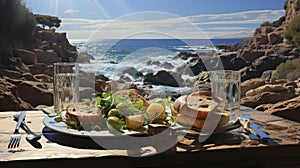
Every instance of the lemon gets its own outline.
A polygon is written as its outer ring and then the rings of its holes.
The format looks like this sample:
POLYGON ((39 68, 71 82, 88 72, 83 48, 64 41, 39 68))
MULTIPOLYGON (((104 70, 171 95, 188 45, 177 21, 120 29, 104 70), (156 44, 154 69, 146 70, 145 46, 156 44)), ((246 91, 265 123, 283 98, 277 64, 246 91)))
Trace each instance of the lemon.
POLYGON ((149 119, 153 121, 153 120, 157 119, 164 120, 166 116, 165 112, 165 108, 162 104, 158 103, 152 103, 148 106, 147 111, 146 109, 149 119))
POLYGON ((126 125, 129 129, 136 130, 143 126, 144 120, 144 116, 141 114, 136 114, 138 115, 134 115, 125 117, 125 121, 126 125))
POLYGON ((118 118, 114 116, 111 116, 107 118, 106 123, 108 128, 113 131, 116 130, 120 131, 122 128, 122 123, 121 119, 118 118))

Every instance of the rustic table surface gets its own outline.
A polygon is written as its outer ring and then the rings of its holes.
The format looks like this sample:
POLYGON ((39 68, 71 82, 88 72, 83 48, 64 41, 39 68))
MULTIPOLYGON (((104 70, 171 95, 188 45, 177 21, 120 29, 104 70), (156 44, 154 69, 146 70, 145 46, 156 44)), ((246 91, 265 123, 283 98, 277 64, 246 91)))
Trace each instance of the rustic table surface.
POLYGON ((300 167, 300 124, 295 122, 254 110, 250 108, 242 107, 241 114, 249 114, 255 123, 270 136, 270 140, 260 142, 247 140, 240 133, 240 129, 236 129, 228 132, 212 136, 207 141, 199 143, 197 135, 190 134, 177 139, 181 140, 168 150, 157 153, 155 148, 150 146, 142 146, 138 149, 114 148, 116 149, 105 149, 89 138, 72 136, 54 131, 44 126, 43 120, 47 115, 42 111, 28 111, 26 117, 26 122, 33 131, 43 135, 39 141, 30 143, 25 139, 26 133, 22 130, 20 131, 22 135, 19 148, 12 150, 7 149, 8 142, 16 124, 13 120, 13 115, 20 112, 0 112, 0 167, 30 167, 35 166, 52 167, 57 166, 61 167, 66 164, 72 165, 72 167, 80 167, 86 165, 139 167, 192 167, 196 166, 217 167, 300 167), (144 156, 142 157, 130 157, 133 153, 137 156, 144 156))

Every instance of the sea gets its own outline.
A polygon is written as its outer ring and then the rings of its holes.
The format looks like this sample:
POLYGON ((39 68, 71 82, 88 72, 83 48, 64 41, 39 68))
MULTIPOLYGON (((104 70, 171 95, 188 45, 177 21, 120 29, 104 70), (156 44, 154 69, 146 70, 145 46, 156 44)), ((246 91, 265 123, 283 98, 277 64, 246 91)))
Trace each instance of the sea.
MULTIPOLYGON (((114 80, 118 80, 125 68, 133 67, 145 74, 151 72, 155 72, 162 70, 175 71, 175 68, 186 63, 189 60, 173 59, 175 57, 181 52, 200 53, 213 51, 218 52, 222 51, 215 47, 216 45, 227 44, 235 44, 244 39, 238 38, 236 39, 126 39, 118 40, 114 39, 93 41, 72 40, 69 42, 77 47, 78 52, 87 53, 91 55, 95 58, 90 64, 80 64, 81 70, 98 74, 102 74, 114 80), (165 63, 169 63, 173 66, 170 67, 160 66, 165 63)), ((154 90, 165 90, 170 88, 162 86, 153 87, 154 90)), ((189 78, 188 75, 182 78, 189 78)))

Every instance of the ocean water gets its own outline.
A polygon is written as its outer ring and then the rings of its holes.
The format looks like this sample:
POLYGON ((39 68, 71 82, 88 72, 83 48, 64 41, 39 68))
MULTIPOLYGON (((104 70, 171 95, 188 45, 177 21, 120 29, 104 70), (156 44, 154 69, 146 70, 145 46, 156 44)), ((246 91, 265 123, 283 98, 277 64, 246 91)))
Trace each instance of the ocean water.
MULTIPOLYGON (((190 39, 186 40, 170 39, 124 39, 122 40, 113 40, 91 41, 70 41, 72 45, 76 45, 78 52, 86 52, 94 56, 95 60, 91 60, 91 64, 80 64, 81 70, 88 72, 93 72, 97 74, 103 74, 111 79, 118 80, 123 70, 129 67, 133 67, 145 74, 149 72, 155 72, 161 70, 175 71, 175 68, 187 62, 189 60, 172 59, 181 52, 192 52, 190 53, 204 52, 217 51, 214 45, 225 44, 236 44, 243 39, 213 39, 209 40, 203 39, 190 39), (168 63, 173 66, 167 68, 160 65, 164 63, 168 63), (156 62, 161 64, 150 64, 150 62, 156 62)), ((161 88, 153 88, 156 89, 163 89, 161 88)))

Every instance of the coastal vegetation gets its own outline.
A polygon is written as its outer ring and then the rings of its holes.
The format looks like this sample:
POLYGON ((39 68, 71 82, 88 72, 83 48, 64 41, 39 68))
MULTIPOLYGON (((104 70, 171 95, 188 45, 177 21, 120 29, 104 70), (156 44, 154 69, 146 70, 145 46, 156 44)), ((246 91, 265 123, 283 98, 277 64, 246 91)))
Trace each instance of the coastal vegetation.
POLYGON ((30 45, 33 39, 33 35, 37 23, 34 16, 25 6, 21 1, 22 0, 1 0, 0 11, 1 22, 0 27, 0 43, 21 43, 21 44, 26 46, 30 45))
POLYGON ((300 48, 300 15, 298 15, 293 18, 293 19, 287 27, 284 33, 285 38, 287 39, 289 43, 297 47, 298 48, 300 48))
POLYGON ((296 79, 300 78, 300 59, 292 59, 294 60, 289 60, 284 63, 281 63, 276 69, 275 78, 280 79, 296 80, 296 79))
POLYGON ((58 28, 59 26, 60 28, 61 19, 59 19, 59 18, 55 16, 43 15, 38 14, 34 14, 34 18, 35 17, 37 22, 41 25, 44 30, 46 26, 50 29, 49 30, 54 27, 58 28))
POLYGON ((276 27, 280 27, 285 20, 285 16, 280 17, 278 20, 272 22, 272 23, 268 21, 265 22, 261 24, 261 27, 268 26, 276 27))

